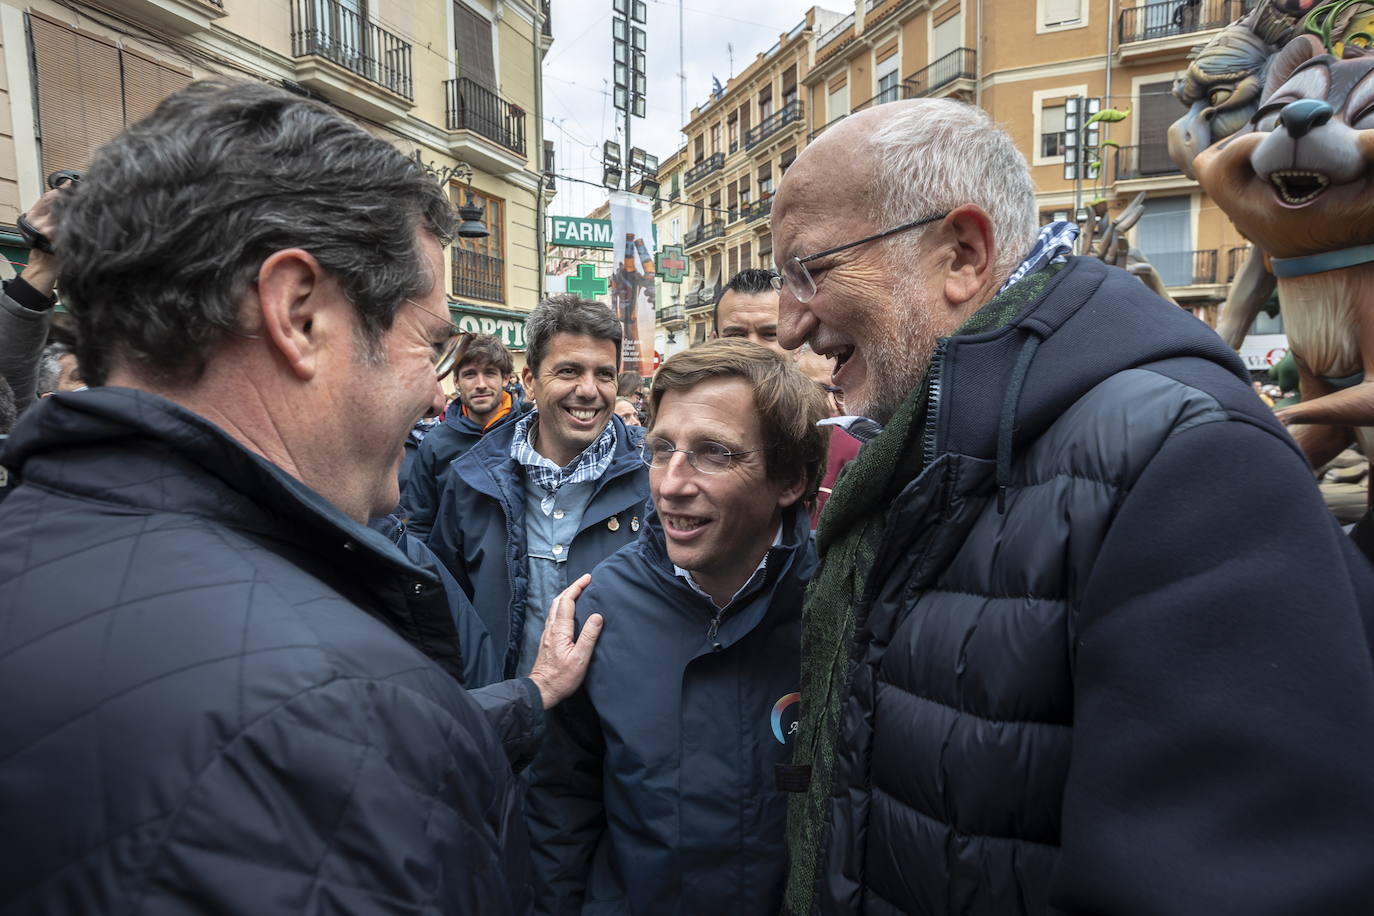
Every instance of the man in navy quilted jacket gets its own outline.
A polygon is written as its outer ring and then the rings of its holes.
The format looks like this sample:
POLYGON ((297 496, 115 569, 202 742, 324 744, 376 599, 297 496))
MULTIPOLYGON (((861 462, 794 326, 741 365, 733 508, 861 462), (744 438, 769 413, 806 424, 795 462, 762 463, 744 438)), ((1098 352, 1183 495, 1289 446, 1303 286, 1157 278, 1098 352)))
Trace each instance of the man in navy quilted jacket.
POLYGON ((1071 253, 1072 227, 1061 222, 1037 231, 1035 190, 1025 160, 983 110, 948 100, 910 100, 855 114, 808 146, 788 171, 772 210, 781 292, 779 339, 835 357, 851 431, 869 441, 839 479, 818 523, 819 562, 803 611, 801 728, 789 771, 789 913, 1036 914, 1368 914, 1374 904, 1374 673, 1370 645, 1374 574, 1326 511, 1301 452, 1252 390, 1243 365, 1211 330, 1122 271, 1071 253))
POLYGON ((10 701, 0 724, 0 911, 31 913, 510 913, 528 910, 528 848, 503 748, 463 687, 455 627, 438 577, 363 523, 395 507, 402 444, 412 424, 444 406, 438 380, 461 353, 463 337, 446 316, 442 247, 455 225, 444 192, 409 158, 323 106, 268 86, 203 81, 176 94, 97 153, 82 184, 57 202, 60 287, 79 327, 78 359, 91 390, 54 396, 29 409, 2 456, 20 482, 0 511, 0 693, 10 701))

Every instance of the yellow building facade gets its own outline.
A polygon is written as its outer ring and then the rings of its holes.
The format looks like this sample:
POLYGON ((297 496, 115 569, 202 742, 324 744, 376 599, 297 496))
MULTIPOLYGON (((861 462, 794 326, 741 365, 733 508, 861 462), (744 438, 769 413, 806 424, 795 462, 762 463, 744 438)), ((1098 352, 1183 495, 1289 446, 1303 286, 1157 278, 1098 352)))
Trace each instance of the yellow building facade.
POLYGON ((324 101, 421 162, 447 186, 456 205, 465 204, 469 189, 491 233, 486 239, 456 241, 447 254, 447 285, 454 319, 466 329, 499 335, 515 350, 524 349, 523 314, 537 302, 542 279, 542 211, 552 194, 540 125, 541 63, 553 40, 549 0, 104 0, 98 4, 77 0, 0 1, 0 83, 0 239, 14 260, 23 260, 15 225, 18 215, 43 192, 43 176, 59 168, 85 168, 95 150, 126 125, 150 113, 160 99, 194 79, 220 74, 266 82, 324 101))
POLYGON ((1153 263, 1176 300, 1211 324, 1247 245, 1221 210, 1168 158, 1166 131, 1185 110, 1170 94, 1174 80, 1186 71, 1189 53, 1254 5, 1251 0, 858 0, 842 10, 811 9, 800 24, 727 84, 725 93, 696 108, 684 129, 688 159, 685 189, 695 222, 688 239, 693 271, 687 313, 695 340, 711 319, 706 297, 738 268, 772 265, 767 208, 771 192, 798 151, 848 114, 900 99, 950 96, 982 107, 1009 132, 1030 165, 1043 220, 1075 217, 1075 206, 1102 197, 1114 213, 1144 191, 1146 211, 1129 238, 1153 263), (1131 111, 1128 118, 1101 131, 1119 147, 1103 149, 1098 177, 1084 180, 1080 189, 1065 174, 1065 102, 1072 97, 1100 99, 1103 106, 1131 111))

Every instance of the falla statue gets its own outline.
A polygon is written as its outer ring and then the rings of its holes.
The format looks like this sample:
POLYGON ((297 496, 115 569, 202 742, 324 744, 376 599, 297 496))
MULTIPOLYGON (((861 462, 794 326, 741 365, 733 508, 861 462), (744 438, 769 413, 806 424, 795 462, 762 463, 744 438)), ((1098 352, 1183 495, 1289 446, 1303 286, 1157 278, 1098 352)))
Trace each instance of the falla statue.
POLYGON ((1300 372, 1301 402, 1278 411, 1314 466, 1322 466, 1357 438, 1367 456, 1374 456, 1374 184, 1374 0, 1339 0, 1313 6, 1300 21, 1301 28, 1268 63, 1259 104, 1243 126, 1197 153, 1191 164, 1197 180, 1243 235, 1262 250, 1277 287, 1289 342, 1300 372))

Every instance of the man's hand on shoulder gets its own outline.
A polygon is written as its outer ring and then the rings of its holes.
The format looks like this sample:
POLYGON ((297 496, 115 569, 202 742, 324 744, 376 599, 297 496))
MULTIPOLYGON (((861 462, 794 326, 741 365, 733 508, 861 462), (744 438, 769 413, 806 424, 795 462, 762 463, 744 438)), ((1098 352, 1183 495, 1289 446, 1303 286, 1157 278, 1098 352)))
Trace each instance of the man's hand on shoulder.
POLYGON ((530 675, 540 692, 545 710, 551 708, 576 691, 582 683, 604 621, 600 614, 592 614, 585 623, 580 634, 574 638, 576 601, 591 580, 590 574, 584 574, 555 598, 550 607, 537 656, 530 675))

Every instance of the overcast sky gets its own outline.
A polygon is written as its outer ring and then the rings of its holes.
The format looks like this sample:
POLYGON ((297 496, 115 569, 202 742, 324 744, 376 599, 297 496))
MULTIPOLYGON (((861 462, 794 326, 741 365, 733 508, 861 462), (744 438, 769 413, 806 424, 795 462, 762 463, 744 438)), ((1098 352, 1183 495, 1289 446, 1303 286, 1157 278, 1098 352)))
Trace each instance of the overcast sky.
MULTIPOLYGON (((544 62, 544 138, 555 143, 557 173, 601 182, 601 143, 607 139, 621 140, 618 115, 610 96, 612 57, 612 0, 552 0, 552 18, 555 41, 544 62)), ((803 18, 805 11, 817 0, 771 0, 767 3, 741 3, 736 0, 683 0, 683 57, 685 61, 687 114, 708 97, 713 74, 724 84, 728 77, 744 68, 803 18), (733 71, 728 46, 733 46, 733 71)), ((633 120, 632 144, 664 159, 682 144, 678 0, 649 0, 647 7, 647 79, 646 118, 633 120)), ((583 216, 607 198, 604 189, 562 181, 550 210, 555 215, 583 216)), ((835 9, 849 7, 833 2, 817 4, 835 9)))

